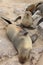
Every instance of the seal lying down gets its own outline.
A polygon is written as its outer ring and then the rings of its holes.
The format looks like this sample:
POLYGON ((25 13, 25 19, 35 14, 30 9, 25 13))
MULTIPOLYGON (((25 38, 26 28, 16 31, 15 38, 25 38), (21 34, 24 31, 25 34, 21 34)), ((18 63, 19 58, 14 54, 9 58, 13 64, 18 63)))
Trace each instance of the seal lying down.
POLYGON ((12 41, 14 46, 17 51, 20 63, 21 62, 22 63, 26 62, 29 58, 30 52, 32 49, 32 41, 34 43, 36 40, 35 36, 36 37, 35 35, 34 35, 30 37, 28 33, 28 32, 25 31, 25 33, 23 29, 21 29, 21 27, 14 25, 16 24, 11 24, 7 26, 9 27, 6 28, 7 32, 7 35, 11 41, 12 41))
POLYGON ((19 60, 22 64, 23 63, 29 58, 30 52, 32 48, 32 41, 29 35, 28 34, 24 35, 23 35, 19 32, 21 32, 21 30, 17 25, 16 27, 13 23, 13 26, 12 24, 8 26, 7 29, 7 34, 10 40, 13 42, 14 46, 18 53, 19 60))

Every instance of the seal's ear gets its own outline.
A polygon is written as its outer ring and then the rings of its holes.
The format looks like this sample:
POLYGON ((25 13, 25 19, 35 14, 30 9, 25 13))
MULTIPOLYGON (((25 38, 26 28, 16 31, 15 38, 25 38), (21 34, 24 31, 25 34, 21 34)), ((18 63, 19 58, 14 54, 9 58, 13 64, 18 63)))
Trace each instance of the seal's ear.
POLYGON ((33 34, 31 37, 32 43, 35 43, 36 39, 37 41, 38 35, 37 34, 33 34))

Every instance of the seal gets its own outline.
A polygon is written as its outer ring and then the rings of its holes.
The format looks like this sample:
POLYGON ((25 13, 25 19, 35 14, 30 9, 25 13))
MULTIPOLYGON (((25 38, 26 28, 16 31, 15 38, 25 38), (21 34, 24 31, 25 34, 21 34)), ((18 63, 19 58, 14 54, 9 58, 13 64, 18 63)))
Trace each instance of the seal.
POLYGON ((27 27, 31 26, 33 22, 32 15, 30 11, 26 11, 24 14, 24 16, 23 16, 21 24, 26 27, 27 27))
POLYGON ((14 46, 18 53, 18 57, 20 62, 22 63, 27 62, 25 61, 29 58, 30 52, 32 48, 32 41, 29 35, 30 34, 27 34, 25 35, 20 32, 23 31, 21 28, 13 24, 10 24, 7 28, 7 30, 6 30, 8 38, 12 41, 14 46))

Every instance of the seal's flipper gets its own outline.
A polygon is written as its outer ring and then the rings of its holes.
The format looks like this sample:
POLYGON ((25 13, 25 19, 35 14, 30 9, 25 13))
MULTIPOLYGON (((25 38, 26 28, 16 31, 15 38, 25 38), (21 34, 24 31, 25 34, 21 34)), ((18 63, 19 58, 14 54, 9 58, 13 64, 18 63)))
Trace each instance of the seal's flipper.
POLYGON ((30 30, 34 30, 35 28, 31 26, 29 26, 27 27, 22 24, 21 23, 20 27, 29 29, 30 30))
POLYGON ((0 17, 7 22, 7 23, 12 24, 11 21, 10 21, 3 17, 0 17))
POLYGON ((38 35, 37 34, 33 34, 31 37, 32 43, 35 43, 36 39, 37 41, 38 35))
POLYGON ((17 22, 17 20, 21 19, 21 16, 19 16, 13 21, 16 22, 17 22))

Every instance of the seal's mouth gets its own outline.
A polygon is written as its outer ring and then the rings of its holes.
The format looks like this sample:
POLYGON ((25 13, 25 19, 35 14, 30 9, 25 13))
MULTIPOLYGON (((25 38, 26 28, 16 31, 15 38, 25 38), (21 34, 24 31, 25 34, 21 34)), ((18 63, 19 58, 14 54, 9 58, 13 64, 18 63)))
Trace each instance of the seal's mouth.
POLYGON ((19 62, 23 64, 26 62, 27 58, 25 57, 19 57, 19 62))
POLYGON ((18 55, 19 61, 19 62, 23 64, 24 63, 29 59, 30 51, 30 49, 21 48, 18 55))

